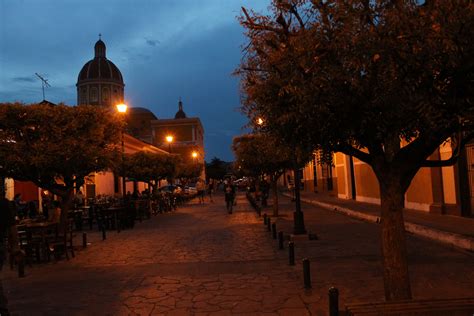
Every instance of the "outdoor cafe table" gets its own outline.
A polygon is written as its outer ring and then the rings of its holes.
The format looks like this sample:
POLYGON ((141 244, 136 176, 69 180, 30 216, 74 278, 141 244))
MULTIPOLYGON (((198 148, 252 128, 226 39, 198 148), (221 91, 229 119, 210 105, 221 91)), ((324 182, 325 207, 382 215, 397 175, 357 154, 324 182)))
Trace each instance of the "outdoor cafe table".
POLYGON ((57 234, 58 223, 56 222, 43 221, 39 222, 33 221, 26 221, 22 223, 20 222, 19 226, 24 228, 28 237, 29 238, 34 235, 40 236, 41 244, 42 251, 44 256, 47 256, 48 252, 47 245, 47 237, 53 234, 57 234))
POLYGON ((122 222, 122 218, 125 211, 125 207, 123 206, 109 206, 111 207, 101 208, 99 210, 102 221, 102 225, 105 225, 105 222, 107 219, 112 220, 112 230, 114 225, 117 230, 117 232, 120 232, 122 222))

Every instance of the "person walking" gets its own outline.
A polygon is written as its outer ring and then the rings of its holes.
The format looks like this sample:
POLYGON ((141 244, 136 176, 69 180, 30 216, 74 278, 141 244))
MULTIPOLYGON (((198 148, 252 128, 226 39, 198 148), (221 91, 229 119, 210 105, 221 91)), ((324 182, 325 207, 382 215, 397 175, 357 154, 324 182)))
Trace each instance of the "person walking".
POLYGON ((196 186, 197 194, 199 198, 199 202, 200 204, 204 203, 204 198, 205 188, 206 186, 204 181, 200 178, 199 179, 196 184, 196 186))
POLYGON ((208 184, 208 193, 210 201, 211 202, 213 202, 213 198, 212 194, 213 195, 215 183, 213 179, 211 178, 210 177, 208 184))
POLYGON ((225 199, 226 203, 226 207, 229 214, 233 214, 232 213, 235 197, 235 186, 228 180, 227 179, 224 185, 225 199))

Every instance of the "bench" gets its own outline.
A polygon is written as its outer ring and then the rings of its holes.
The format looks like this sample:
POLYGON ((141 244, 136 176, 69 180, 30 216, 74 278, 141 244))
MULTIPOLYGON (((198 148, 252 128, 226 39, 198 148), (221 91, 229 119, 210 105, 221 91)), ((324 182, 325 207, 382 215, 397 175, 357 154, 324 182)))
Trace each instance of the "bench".
POLYGON ((458 299, 434 299, 420 300, 392 301, 376 303, 366 303, 362 304, 346 305, 346 315, 399 315, 422 316, 433 315, 468 316, 474 316, 474 298, 460 298, 458 299))

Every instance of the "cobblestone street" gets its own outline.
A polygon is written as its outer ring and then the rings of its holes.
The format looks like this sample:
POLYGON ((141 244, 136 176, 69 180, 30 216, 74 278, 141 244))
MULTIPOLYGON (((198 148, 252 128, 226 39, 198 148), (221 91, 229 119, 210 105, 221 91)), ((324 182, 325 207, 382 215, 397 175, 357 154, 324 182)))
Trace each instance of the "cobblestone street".
MULTIPOLYGON (((72 260, 27 267, 26 278, 18 279, 14 270, 4 269, 3 277, 11 311, 15 315, 231 315, 235 314, 282 315, 327 315, 327 291, 330 286, 337 285, 341 294, 341 309, 345 302, 379 301, 384 298, 378 247, 378 226, 358 221, 308 205, 304 205, 307 227, 318 234, 321 240, 296 242, 297 266, 288 266, 287 249, 281 252, 247 202, 244 195, 240 194, 233 215, 226 214, 222 196, 215 197, 215 203, 198 204, 194 202, 168 214, 161 214, 120 233, 109 231, 106 241, 102 241, 98 232, 88 232, 90 246, 85 250, 78 251, 72 260), (312 260, 313 290, 303 290, 301 259, 304 255, 312 260)), ((410 266, 415 297, 463 297, 474 296, 474 255, 409 236, 410 266)), ((291 231, 291 203, 283 198, 282 213, 277 222, 279 229, 291 231)))

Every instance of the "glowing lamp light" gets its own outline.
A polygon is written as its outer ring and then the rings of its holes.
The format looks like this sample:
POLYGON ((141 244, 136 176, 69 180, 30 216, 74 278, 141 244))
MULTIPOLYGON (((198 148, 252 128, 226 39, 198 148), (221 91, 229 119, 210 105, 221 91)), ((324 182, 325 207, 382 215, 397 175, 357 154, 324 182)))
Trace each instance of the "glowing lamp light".
POLYGON ((198 152, 194 151, 192 153, 192 157, 195 158, 196 158, 198 154, 196 153, 198 152))
POLYGON ((118 111, 118 112, 122 113, 126 113, 128 107, 127 105, 122 103, 123 104, 117 104, 116 107, 118 111))
POLYGON ((264 122, 262 118, 258 118, 257 120, 257 124, 260 125, 262 125, 264 122))
POLYGON ((166 141, 169 143, 173 142, 174 137, 170 135, 169 135, 167 136, 166 137, 166 141))

